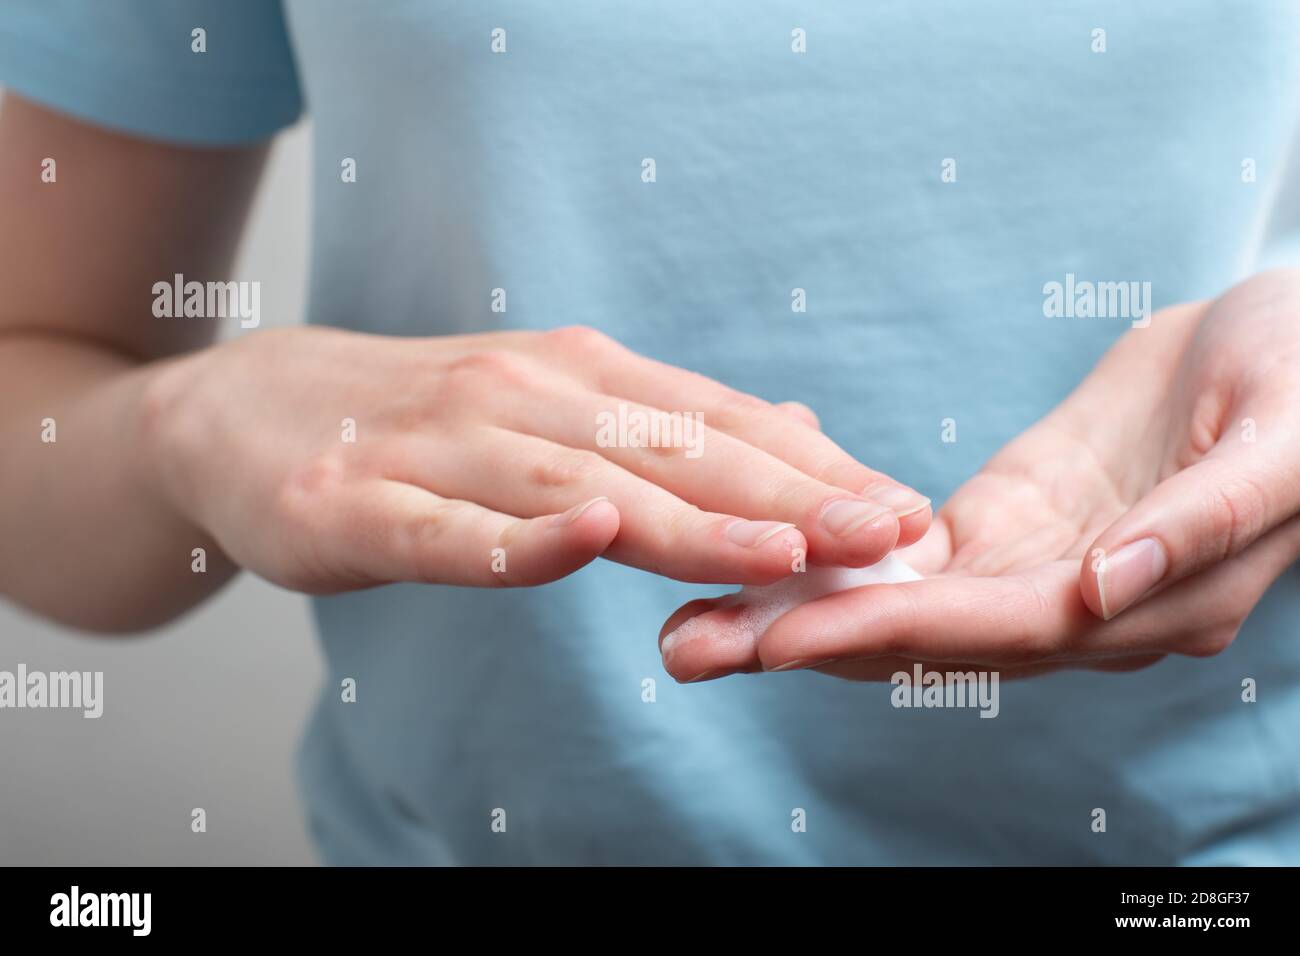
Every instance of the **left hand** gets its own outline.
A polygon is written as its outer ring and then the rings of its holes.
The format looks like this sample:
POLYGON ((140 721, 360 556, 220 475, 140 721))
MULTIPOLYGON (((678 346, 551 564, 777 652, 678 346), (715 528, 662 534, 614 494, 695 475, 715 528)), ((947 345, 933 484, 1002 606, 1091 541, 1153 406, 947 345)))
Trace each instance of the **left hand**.
MULTIPOLYGON (((928 579, 856 588, 806 603, 779 618, 750 649, 699 638, 674 651, 671 671, 678 679, 743 671, 808 668, 848 679, 883 680, 918 661, 944 662, 944 669, 992 669, 1014 678, 1067 667, 1119 671, 1144 667, 1171 653, 1206 657, 1226 648, 1269 585, 1300 556, 1300 269, 1259 274, 1211 302, 1177 306, 1155 313, 1148 327, 1130 329, 1062 405, 1002 450, 952 496, 920 543, 898 553, 928 579)), ((692 602, 668 619, 665 634, 692 615, 713 613, 710 602, 692 602)))

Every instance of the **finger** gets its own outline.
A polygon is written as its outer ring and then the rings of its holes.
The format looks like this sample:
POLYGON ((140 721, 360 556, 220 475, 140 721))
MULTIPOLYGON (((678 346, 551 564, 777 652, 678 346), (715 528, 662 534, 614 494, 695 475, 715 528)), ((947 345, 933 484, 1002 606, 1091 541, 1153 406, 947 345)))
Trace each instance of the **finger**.
POLYGON ((622 517, 618 534, 603 556, 609 559, 679 580, 702 583, 769 584, 791 574, 796 550, 806 554, 807 540, 789 522, 751 521, 733 514, 706 512, 590 451, 571 448, 539 437, 486 426, 471 436, 426 436, 402 445, 400 455, 386 463, 386 475, 450 497, 471 500, 500 512, 528 517, 559 512, 579 502, 602 496, 613 502, 622 517))
POLYGON ((866 574, 835 572, 830 574, 794 575, 777 590, 748 589, 713 600, 692 602, 672 615, 661 631, 660 648, 665 669, 681 680, 690 680, 706 671, 759 669, 756 648, 760 636, 790 606, 865 580, 898 581, 918 579, 916 573, 892 556, 866 574))
POLYGON ((648 364, 631 370, 627 379, 602 380, 616 389, 608 394, 636 396, 639 402, 658 408, 689 408, 699 410, 710 427, 777 457, 807 475, 873 501, 892 510, 901 527, 897 546, 906 546, 920 539, 930 525, 931 505, 929 498, 854 459, 819 430, 797 427, 803 423, 790 414, 755 397, 734 390, 705 377, 646 359, 639 360, 648 364))
POLYGON ((752 628, 745 626, 745 608, 724 598, 693 601, 679 609, 660 633, 660 647, 664 668, 673 678, 684 684, 714 679, 731 674, 762 670, 756 651, 758 637, 752 628))
POLYGON ((1235 558, 1168 587, 1118 619, 1105 622, 1090 613, 1077 588, 1077 569, 1072 561, 1051 562, 1018 575, 999 577, 940 577, 902 584, 878 584, 834 594, 795 608, 774 622, 758 641, 757 654, 765 670, 794 667, 791 662, 898 657, 934 661, 963 661, 998 667, 1093 661, 1098 659, 1176 653, 1194 656, 1214 655, 1226 648, 1266 589, 1291 562, 1300 544, 1300 517, 1269 534, 1235 558))
MULTIPOLYGON (((497 416, 518 432, 539 436, 561 445, 593 451, 622 468, 707 511, 795 524, 807 540, 809 562, 860 567, 878 562, 897 544, 899 524, 891 509, 815 479, 777 457, 682 413, 673 413, 555 383, 554 403, 570 410, 562 417, 549 412, 550 403, 516 403, 497 409, 497 416)), ((813 434, 807 428, 775 412, 793 430, 813 434)))
POLYGON ((781 459, 807 475, 857 495, 862 494, 893 510, 900 523, 899 545, 908 545, 922 537, 930 522, 929 498, 862 464, 817 430, 804 428, 787 413, 754 396, 730 388, 705 376, 637 354, 592 329, 570 328, 547 333, 544 347, 595 391, 660 410, 700 412, 709 426, 781 459), (575 368, 574 355, 584 359, 575 368))
POLYGON ((1134 605, 1159 586, 1176 582, 1238 554, 1258 540, 1260 536, 1300 512, 1300 461, 1288 442, 1243 443, 1234 437, 1223 440, 1208 456, 1161 482, 1095 540, 1084 558, 1079 580, 1086 606, 1097 616, 1107 621, 1134 605))
POLYGON ((819 431, 821 427, 819 419, 816 414, 809 406, 797 401, 788 401, 776 404, 775 408, 791 416, 796 420, 809 427, 819 431))
POLYGON ((840 592, 795 608, 776 621, 761 638, 757 651, 765 669, 790 668, 794 662, 882 657, 912 657, 924 660, 1011 664, 1036 663, 1061 651, 1060 634, 1076 634, 1079 623, 1097 625, 1082 606, 1074 584, 1072 561, 1045 566, 1036 579, 1028 576, 935 578, 895 585, 876 585, 840 592))
POLYGON ((484 587, 537 585, 567 576, 600 555, 614 539, 619 529, 619 512, 607 499, 583 502, 565 513, 518 519, 467 501, 443 498, 408 484, 378 479, 352 486, 331 510, 328 532, 314 540, 311 552, 327 567, 343 569, 360 584, 415 582, 484 587))
POLYGON ((952 530, 945 509, 940 509, 930 527, 921 540, 905 549, 899 549, 895 555, 924 577, 936 575, 949 565, 953 558, 952 530))
POLYGON ((661 647, 665 636, 674 631, 689 619, 698 616, 719 606, 719 598, 705 598, 692 600, 679 608, 667 619, 661 629, 658 639, 661 647))
MULTIPOLYGON (((660 634, 660 647, 665 668, 674 678, 684 683, 707 681, 737 673, 746 673, 763 669, 758 650, 760 637, 743 619, 744 609, 733 601, 732 595, 721 598, 695 600, 678 609, 666 622, 660 634)), ((774 671, 813 669, 832 676, 859 681, 888 681, 902 669, 911 675, 915 659, 898 656, 839 658, 813 657, 785 660, 768 668, 774 671)), ((1144 652, 1135 655, 1093 656, 1077 661, 1045 661, 1015 665, 1001 664, 994 668, 1008 679, 1035 676, 1065 667, 1115 671, 1134 670, 1158 661, 1165 654, 1144 652)), ((989 669, 989 663, 943 662, 940 670, 964 671, 974 669, 989 669)), ((937 662, 925 661, 925 670, 935 669, 937 662)))

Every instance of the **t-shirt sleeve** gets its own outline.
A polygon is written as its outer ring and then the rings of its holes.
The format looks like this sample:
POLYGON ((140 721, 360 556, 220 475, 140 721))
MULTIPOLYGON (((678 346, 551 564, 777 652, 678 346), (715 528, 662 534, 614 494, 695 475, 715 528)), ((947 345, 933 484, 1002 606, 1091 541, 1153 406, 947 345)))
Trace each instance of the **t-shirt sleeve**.
POLYGON ((149 138, 194 145, 230 145, 261 140, 295 121, 302 111, 302 97, 280 0, 0 0, 0 85, 48 107, 102 126, 149 138))

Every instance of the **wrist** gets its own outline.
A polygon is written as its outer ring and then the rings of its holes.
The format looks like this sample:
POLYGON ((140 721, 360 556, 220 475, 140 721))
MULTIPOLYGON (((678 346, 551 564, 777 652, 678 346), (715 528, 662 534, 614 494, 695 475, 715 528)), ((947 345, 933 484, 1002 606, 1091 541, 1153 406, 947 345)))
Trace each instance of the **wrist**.
POLYGON ((141 368, 134 382, 134 460, 140 482, 161 506, 173 514, 176 519, 206 533, 200 479, 203 471, 194 464, 195 455, 205 444, 205 431, 196 420, 187 395, 203 375, 203 369, 212 347, 193 353, 153 362, 141 368))

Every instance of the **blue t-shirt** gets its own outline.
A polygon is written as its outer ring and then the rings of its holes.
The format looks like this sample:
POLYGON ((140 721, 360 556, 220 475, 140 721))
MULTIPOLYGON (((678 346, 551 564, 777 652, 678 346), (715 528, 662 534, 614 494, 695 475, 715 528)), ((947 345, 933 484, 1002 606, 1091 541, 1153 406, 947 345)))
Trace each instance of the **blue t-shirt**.
MULTIPOLYGON (((314 124, 314 232, 309 321, 401 336, 589 323, 639 351, 773 400, 802 399, 848 452, 942 501, 995 451, 1059 402, 1130 323, 1121 319, 1045 319, 1044 282, 1150 280, 1155 307, 1214 295, 1265 265, 1297 262, 1297 171, 1287 166, 1300 112, 1300 8, 1292 3, 928 2, 508 2, 272 0, 6 0, 0 12, 0 82, 77 116, 151 137, 199 144, 264 138, 308 108, 314 124), (193 28, 206 28, 206 54, 191 53, 193 28), (792 310, 793 289, 806 290, 806 313, 792 310), (492 311, 496 288, 507 290, 507 312, 492 311), (356 183, 339 175, 346 158, 356 160, 356 183)), ((1000 712, 893 709, 888 685, 847 683, 810 673, 751 675, 680 687, 664 675, 654 639, 664 618, 688 598, 714 593, 603 561, 551 586, 513 592, 401 585, 314 601, 329 673, 301 752, 302 792, 323 857, 337 863, 1300 863, 1300 583, 1293 568, 1271 589, 1228 651, 1211 659, 1170 658, 1137 674, 1074 672, 1001 685, 1000 712), (1241 701, 1245 677, 1259 681, 1258 703, 1241 701), (357 702, 341 701, 343 678, 357 680, 357 702), (1092 832, 1093 808, 1106 809, 1106 833, 1092 832)))

